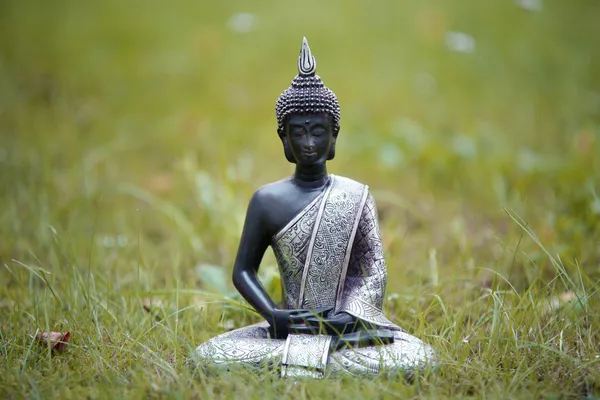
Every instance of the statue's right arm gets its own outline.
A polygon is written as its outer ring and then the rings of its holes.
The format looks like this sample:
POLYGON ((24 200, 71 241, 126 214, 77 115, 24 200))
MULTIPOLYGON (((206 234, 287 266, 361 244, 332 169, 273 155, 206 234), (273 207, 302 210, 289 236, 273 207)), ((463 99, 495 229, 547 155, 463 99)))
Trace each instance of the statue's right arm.
POLYGON ((243 230, 233 271, 233 282, 235 287, 251 306, 264 318, 268 321, 276 308, 275 304, 259 281, 257 275, 260 264, 270 241, 268 232, 266 232, 264 220, 266 210, 260 199, 260 192, 256 192, 252 197, 249 204, 243 230))
POLYGON ((261 200, 260 192, 256 192, 251 199, 248 208, 238 251, 233 271, 233 284, 244 298, 271 326, 274 338, 285 338, 288 333, 288 327, 292 324, 303 323, 308 317, 324 316, 331 308, 312 310, 296 309, 298 310, 280 309, 279 310, 258 279, 257 273, 264 254, 269 245, 272 233, 268 231, 265 217, 268 211, 265 200, 261 200))

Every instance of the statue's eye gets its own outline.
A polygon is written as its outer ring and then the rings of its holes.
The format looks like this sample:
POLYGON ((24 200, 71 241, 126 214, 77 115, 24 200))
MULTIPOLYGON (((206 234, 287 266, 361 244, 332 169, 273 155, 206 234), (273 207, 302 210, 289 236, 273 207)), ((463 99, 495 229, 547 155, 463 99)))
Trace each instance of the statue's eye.
POLYGON ((321 128, 315 128, 312 132, 313 136, 321 136, 325 134, 325 129, 321 128))
POLYGON ((292 134, 295 136, 303 136, 305 135, 305 131, 304 128, 300 127, 297 127, 292 129, 292 134))

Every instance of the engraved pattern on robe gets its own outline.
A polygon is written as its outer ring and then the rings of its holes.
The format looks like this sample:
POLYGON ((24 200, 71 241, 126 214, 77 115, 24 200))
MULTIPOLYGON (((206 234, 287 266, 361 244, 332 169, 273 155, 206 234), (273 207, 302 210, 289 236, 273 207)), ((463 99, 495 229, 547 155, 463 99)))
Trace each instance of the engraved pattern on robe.
POLYGON ((387 279, 387 271, 380 234, 376 207, 373 196, 369 193, 364 206, 353 244, 347 273, 344 282, 342 295, 340 300, 341 304, 338 310, 379 326, 394 330, 401 329, 387 319, 382 312, 382 307, 385 294, 387 279))

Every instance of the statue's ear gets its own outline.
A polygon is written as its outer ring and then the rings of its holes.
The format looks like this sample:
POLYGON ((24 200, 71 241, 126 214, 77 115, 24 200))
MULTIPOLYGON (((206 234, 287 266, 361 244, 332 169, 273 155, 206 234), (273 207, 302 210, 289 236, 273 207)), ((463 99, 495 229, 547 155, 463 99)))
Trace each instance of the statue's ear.
POLYGON ((291 163, 295 164, 296 162, 294 155, 293 155, 289 146, 287 137, 283 136, 281 136, 282 144, 283 144, 284 152, 286 159, 291 163))
POLYGON ((335 156, 335 152, 336 136, 332 137, 332 141, 328 156, 327 160, 333 160, 335 156))

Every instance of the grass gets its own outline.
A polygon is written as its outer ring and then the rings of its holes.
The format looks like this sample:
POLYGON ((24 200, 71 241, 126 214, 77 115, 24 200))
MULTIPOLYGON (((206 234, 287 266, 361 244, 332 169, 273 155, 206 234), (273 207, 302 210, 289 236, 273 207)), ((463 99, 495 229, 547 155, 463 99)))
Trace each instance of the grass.
MULTIPOLYGON (((598 284, 600 277, 600 70, 598 3, 590 1, 544 1, 538 11, 503 1, 304 2, 302 6, 279 2, 167 3, 111 0, 103 2, 4 1, 0 5, 0 294, 0 395, 4 398, 314 398, 575 398, 600 396, 598 284), (254 189, 292 173, 275 135, 274 102, 293 77, 301 37, 307 35, 325 83, 337 93, 342 107, 342 126, 337 155, 329 171, 370 184, 378 205, 389 273, 386 314, 396 323, 435 347, 442 362, 438 371, 427 371, 412 383, 386 379, 294 382, 243 372, 210 376, 186 367, 185 359, 199 343, 228 329, 259 321, 235 292, 229 280, 247 202, 254 189), (34 341, 35 333, 70 330, 73 338, 66 351, 56 355, 34 341), (237 32, 231 17, 241 11, 255 16, 250 32, 237 32)), ((269 253, 260 269, 266 287, 274 297, 280 296, 274 258, 269 253)))

